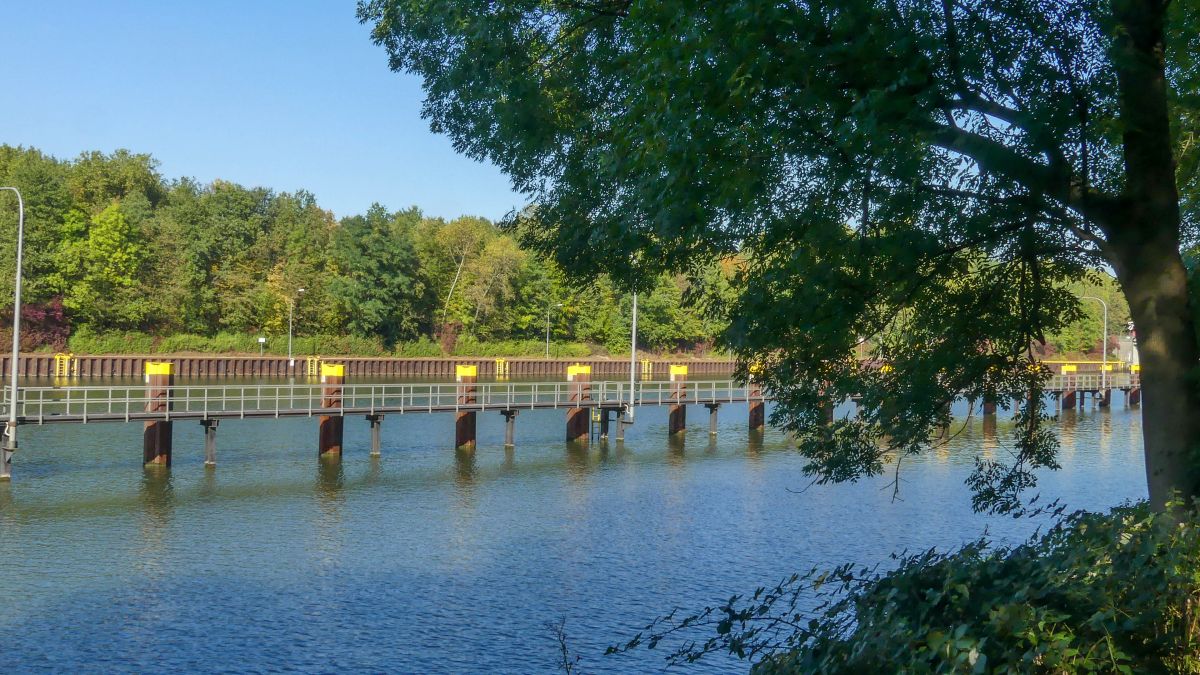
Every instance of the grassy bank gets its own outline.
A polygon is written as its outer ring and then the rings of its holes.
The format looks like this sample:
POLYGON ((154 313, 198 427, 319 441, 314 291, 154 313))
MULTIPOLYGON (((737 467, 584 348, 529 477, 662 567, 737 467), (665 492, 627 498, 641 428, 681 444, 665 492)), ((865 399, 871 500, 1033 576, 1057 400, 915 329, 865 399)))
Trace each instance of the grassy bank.
MULTIPOLYGON (((546 349, 545 342, 537 340, 514 340, 480 341, 468 337, 460 338, 452 351, 446 354, 437 342, 426 338, 415 341, 397 343, 389 348, 379 339, 337 335, 317 335, 293 337, 293 354, 301 355, 418 358, 423 357, 543 357, 546 349)), ((258 335, 222 333, 211 336, 185 334, 166 336, 155 336, 137 332, 119 332, 101 333, 77 332, 68 339, 67 351, 77 354, 181 354, 194 353, 235 355, 259 353, 258 335)), ((551 342, 550 353, 552 358, 621 357, 628 358, 628 354, 611 354, 601 346, 577 342, 551 342)), ((284 357, 287 353, 287 337, 268 337, 262 353, 284 357)), ((724 358, 723 354, 710 352, 699 354, 688 353, 673 356, 713 358, 724 358)))

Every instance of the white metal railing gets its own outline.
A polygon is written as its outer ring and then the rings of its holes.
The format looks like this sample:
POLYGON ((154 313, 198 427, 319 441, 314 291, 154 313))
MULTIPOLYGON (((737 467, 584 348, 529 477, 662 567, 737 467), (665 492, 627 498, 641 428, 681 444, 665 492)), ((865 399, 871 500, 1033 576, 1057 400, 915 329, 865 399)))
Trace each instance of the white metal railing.
POLYGON ((1084 373, 1069 373, 1052 375, 1047 382, 1046 391, 1054 392, 1073 391, 1097 391, 1103 389, 1124 389, 1140 387, 1140 373, 1120 372, 1103 373, 1099 372, 1086 372, 1084 373))
MULTIPOLYGON (((19 390, 18 417, 25 423, 191 419, 302 416, 321 415, 503 410, 508 409, 586 407, 623 407, 631 401, 629 382, 600 381, 588 383, 556 382, 513 383, 355 384, 330 385, 314 384, 236 384, 176 385, 169 387, 169 410, 158 412, 145 410, 150 392, 163 390, 162 386, 102 386, 26 387, 19 390), (322 405, 326 397, 337 403, 329 408, 322 405), (340 395, 325 395, 340 390, 340 395)), ((684 382, 681 398, 679 384, 667 382, 641 382, 634 385, 633 405, 704 404, 751 400, 752 389, 732 380, 684 382)), ((6 390, 2 401, 6 410, 8 403, 6 390)))
MULTIPOLYGON (((325 389, 336 385, 306 384, 191 384, 170 386, 170 410, 156 413, 145 411, 148 393, 160 387, 117 385, 100 386, 24 387, 19 390, 18 417, 23 423, 125 421, 152 419, 309 416, 327 414, 358 414, 496 410, 501 409, 590 407, 622 407, 630 402, 630 383, 623 381, 600 381, 588 383, 555 382, 453 383, 342 384, 340 404, 328 408, 321 406, 325 389), (586 388, 588 400, 579 403, 576 393, 581 385, 586 388), (465 394, 473 386, 473 402, 465 394)), ((698 380, 684 383, 685 398, 678 400, 676 383, 645 381, 634 384, 634 405, 667 405, 678 402, 693 404, 716 403, 764 399, 761 394, 752 397, 750 387, 733 380, 698 380)), ((1053 375, 1046 381, 1046 392, 1139 388, 1141 374, 1088 372, 1053 375)), ((5 387, 0 402, 7 414, 9 390, 5 387)))

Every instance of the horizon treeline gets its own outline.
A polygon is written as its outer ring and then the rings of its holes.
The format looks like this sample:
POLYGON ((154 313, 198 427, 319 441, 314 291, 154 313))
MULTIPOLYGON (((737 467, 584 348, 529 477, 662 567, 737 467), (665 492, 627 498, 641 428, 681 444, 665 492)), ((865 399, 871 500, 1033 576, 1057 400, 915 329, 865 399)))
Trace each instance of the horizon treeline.
MULTIPOLYGON (((449 220, 425 216, 417 207, 391 211, 377 203, 362 214, 336 218, 307 191, 282 192, 217 180, 205 185, 188 178, 164 179, 150 154, 86 152, 71 160, 60 160, 32 148, 0 145, 0 183, 21 189, 26 207, 23 298, 23 347, 63 346, 68 336, 139 332, 155 336, 236 334, 286 337, 290 302, 294 304, 295 335, 344 335, 377 340, 386 349, 397 343, 438 339, 448 352, 459 338, 480 342, 544 340, 548 311, 553 342, 581 342, 628 354, 630 298, 605 277, 583 283, 570 279, 556 265, 521 247, 515 237, 484 218, 464 216, 449 220)), ((639 300, 639 349, 696 350, 709 348, 724 326, 684 300, 690 286, 683 277, 662 276, 639 300)), ((11 316, 17 217, 12 207, 0 210, 0 303, 11 316)), ((717 267, 709 275, 725 287, 730 270, 717 267)))

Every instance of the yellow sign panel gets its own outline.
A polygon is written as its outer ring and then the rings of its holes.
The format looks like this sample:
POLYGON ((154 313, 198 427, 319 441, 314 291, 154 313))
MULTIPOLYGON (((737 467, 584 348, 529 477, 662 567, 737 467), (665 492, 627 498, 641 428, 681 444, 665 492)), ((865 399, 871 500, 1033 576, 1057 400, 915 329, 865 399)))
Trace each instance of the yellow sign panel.
POLYGON ((570 379, 578 375, 591 375, 591 366, 589 365, 575 364, 567 367, 567 377, 570 379))
POLYGON ((345 369, 343 364, 321 363, 320 366, 320 373, 321 377, 344 377, 344 373, 345 369))
POLYGON ((1140 372, 1140 364, 1134 364, 1129 368, 1131 368, 1131 372, 1138 373, 1140 372))
POLYGON ((1065 373, 1072 372, 1076 372, 1078 366, 1072 365, 1062 365, 1062 372, 1065 373))
POLYGON ((688 365, 671 365, 669 369, 669 373, 671 376, 680 375, 688 375, 688 365))
POLYGON ((170 362, 145 362, 145 375, 169 375, 173 374, 173 368, 174 364, 170 362))
POLYGON ((477 377, 478 368, 477 365, 456 365, 456 378, 469 377, 477 377))

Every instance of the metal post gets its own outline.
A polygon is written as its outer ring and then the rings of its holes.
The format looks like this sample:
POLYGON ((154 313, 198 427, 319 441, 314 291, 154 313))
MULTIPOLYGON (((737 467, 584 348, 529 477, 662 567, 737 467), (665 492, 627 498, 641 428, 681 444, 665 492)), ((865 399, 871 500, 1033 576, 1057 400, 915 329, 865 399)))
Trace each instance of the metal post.
POLYGON ((721 404, 717 403, 704 404, 709 410, 709 430, 710 436, 716 436, 718 432, 718 410, 721 404))
POLYGON ((21 306, 24 208, 22 195, 16 187, 0 187, 0 190, 10 190, 16 194, 18 201, 18 230, 14 295, 12 348, 10 366, 10 389, 9 414, 2 444, 0 444, 0 480, 9 480, 11 476, 11 465, 12 455, 18 449, 17 433, 18 373, 21 306))
POLYGON ((1081 299, 1089 299, 1099 301, 1103 307, 1103 329, 1101 386, 1102 390, 1107 390, 1107 353, 1108 323, 1108 305, 1103 299, 1093 296, 1081 296, 1081 299))
POLYGON ((294 368, 293 347, 293 319, 295 300, 307 290, 304 288, 298 288, 295 297, 289 298, 288 347, 288 358, 289 368, 294 368))
POLYGON ((637 359, 636 343, 637 331, 637 293, 635 292, 632 299, 631 342, 631 350, 630 373, 629 404, 626 410, 626 421, 631 424, 634 420, 636 399, 635 392, 636 383, 635 378, 637 359))
POLYGON ((205 436, 205 466, 215 466, 216 462, 216 431, 219 424, 219 419, 205 419, 200 422, 204 428, 205 436))
POLYGON ((505 447, 510 448, 515 446, 515 418, 519 411, 514 409, 500 411, 505 419, 505 447))
POLYGON ((370 422, 371 438, 371 447, 370 456, 381 456, 381 424, 384 418, 383 414, 370 414, 365 417, 370 422))

